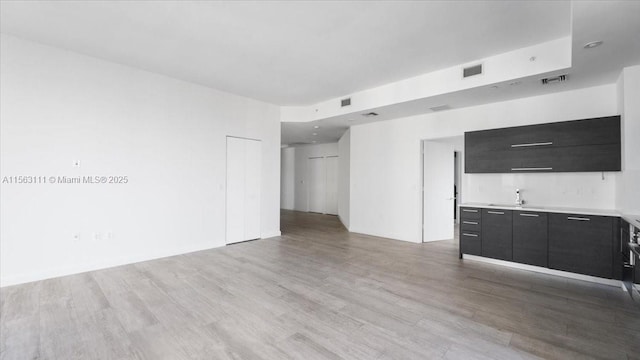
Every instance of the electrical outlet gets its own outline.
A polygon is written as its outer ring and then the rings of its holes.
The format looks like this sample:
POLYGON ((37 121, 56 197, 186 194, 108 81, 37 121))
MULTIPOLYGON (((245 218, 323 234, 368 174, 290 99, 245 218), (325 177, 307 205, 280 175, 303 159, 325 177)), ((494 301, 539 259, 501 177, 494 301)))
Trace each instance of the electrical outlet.
POLYGON ((73 163, 73 167, 78 168, 82 167, 81 166, 81 164, 80 160, 74 160, 73 163))

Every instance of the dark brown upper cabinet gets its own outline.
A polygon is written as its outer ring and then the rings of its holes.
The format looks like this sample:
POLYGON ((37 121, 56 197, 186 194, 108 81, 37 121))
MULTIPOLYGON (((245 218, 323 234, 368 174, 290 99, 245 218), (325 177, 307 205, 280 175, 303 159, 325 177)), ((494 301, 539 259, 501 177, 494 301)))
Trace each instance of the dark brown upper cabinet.
POLYGON ((465 132, 465 173, 524 173, 547 172, 586 172, 621 171, 621 135, 620 116, 606 117, 524 126, 469 132, 465 132))

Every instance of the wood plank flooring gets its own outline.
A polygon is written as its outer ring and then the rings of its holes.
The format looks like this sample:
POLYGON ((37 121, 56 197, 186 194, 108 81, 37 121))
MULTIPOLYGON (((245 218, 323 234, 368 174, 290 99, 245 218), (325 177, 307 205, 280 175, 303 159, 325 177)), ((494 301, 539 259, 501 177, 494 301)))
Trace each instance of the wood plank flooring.
POLYGON ((0 359, 443 359, 528 359, 535 358, 566 359, 640 359, 640 307, 618 288, 458 259, 458 240, 416 244, 348 233, 334 216, 282 211, 283 237, 238 244, 211 250, 0 289, 0 359))

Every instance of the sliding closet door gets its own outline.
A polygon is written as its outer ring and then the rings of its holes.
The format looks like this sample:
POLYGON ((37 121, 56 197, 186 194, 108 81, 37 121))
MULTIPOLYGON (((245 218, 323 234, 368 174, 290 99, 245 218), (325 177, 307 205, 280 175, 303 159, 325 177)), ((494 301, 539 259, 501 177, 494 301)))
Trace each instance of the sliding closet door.
POLYGON ((325 213, 326 180, 325 159, 322 157, 308 158, 308 212, 325 213))
POLYGON ((226 243, 230 244, 247 240, 255 239, 260 237, 261 178, 261 141, 227 137, 226 209, 226 243))
POLYGON ((325 197, 326 205, 325 212, 326 214, 337 215, 338 213, 338 165, 339 161, 337 156, 331 156, 325 158, 326 176, 326 199, 325 197))
POLYGON ((245 197, 244 201, 245 217, 245 240, 260 238, 261 232, 261 141, 249 140, 245 140, 245 197))

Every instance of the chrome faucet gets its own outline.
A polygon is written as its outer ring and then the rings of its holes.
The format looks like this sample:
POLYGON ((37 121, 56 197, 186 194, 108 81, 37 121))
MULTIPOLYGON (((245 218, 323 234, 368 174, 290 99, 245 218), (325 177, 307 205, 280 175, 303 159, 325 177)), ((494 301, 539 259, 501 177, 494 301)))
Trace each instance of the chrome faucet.
POLYGON ((521 206, 525 203, 523 199, 521 199, 520 190, 521 189, 516 189, 516 201, 515 199, 516 206, 521 206))

